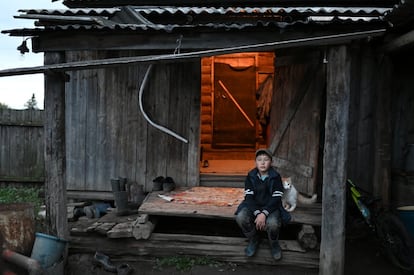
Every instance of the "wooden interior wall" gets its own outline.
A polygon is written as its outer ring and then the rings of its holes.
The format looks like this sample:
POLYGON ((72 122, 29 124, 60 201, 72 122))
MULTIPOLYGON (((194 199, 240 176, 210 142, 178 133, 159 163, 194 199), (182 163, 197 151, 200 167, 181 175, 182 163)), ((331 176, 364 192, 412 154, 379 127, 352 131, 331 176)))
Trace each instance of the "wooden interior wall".
MULTIPOLYGON (((67 186, 69 190, 102 191, 111 191, 110 178, 124 177, 133 182, 144 185, 146 191, 152 190, 152 180, 157 176, 171 176, 179 186, 198 185, 198 160, 200 96, 200 63, 196 61, 191 63, 183 63, 154 65, 143 95, 144 108, 151 120, 188 139, 189 143, 184 143, 149 125, 139 110, 139 90, 145 74, 149 65, 135 65, 93 70, 70 72, 70 81, 66 85, 67 186)), ((67 62, 100 58, 134 55, 134 52, 105 52, 84 51, 80 52, 67 52, 67 62)))
MULTIPOLYGON (((212 121, 214 100, 213 99, 213 93, 214 73, 213 66, 215 57, 210 57, 206 58, 203 58, 201 62, 201 74, 202 72, 201 81, 201 133, 201 146, 207 151, 212 149, 213 129, 212 121)), ((229 62, 236 57, 240 57, 253 56, 256 60, 256 77, 257 81, 256 86, 257 90, 269 75, 273 75, 274 71, 273 63, 275 56, 273 52, 259 52, 257 53, 245 53, 220 56, 220 59, 225 62, 225 56, 229 57, 229 62)))

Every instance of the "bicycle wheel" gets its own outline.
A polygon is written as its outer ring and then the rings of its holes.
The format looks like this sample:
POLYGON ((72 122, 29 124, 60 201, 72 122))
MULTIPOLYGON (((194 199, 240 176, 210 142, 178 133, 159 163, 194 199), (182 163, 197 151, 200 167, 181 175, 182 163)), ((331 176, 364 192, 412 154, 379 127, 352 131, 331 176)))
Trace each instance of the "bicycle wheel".
POLYGON ((396 216, 391 213, 383 213, 378 217, 376 227, 377 225, 377 234, 380 240, 381 244, 382 251, 390 260, 394 265, 404 270, 414 270, 414 242, 412 238, 407 231, 403 223, 396 216))

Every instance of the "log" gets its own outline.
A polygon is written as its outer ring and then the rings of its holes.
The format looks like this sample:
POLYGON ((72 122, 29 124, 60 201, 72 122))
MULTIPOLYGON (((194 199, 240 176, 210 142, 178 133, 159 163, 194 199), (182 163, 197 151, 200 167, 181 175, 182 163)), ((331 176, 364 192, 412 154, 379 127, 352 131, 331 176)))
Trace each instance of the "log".
POLYGON ((95 228, 95 232, 96 232, 102 235, 107 235, 107 232, 113 228, 116 224, 117 223, 101 223, 95 228))
POLYGON ((314 249, 318 247, 318 239, 315 233, 313 226, 309 225, 302 225, 302 228, 298 233, 297 239, 302 248, 306 249, 314 249))
POLYGON ((147 214, 141 214, 137 217, 136 221, 138 224, 142 224, 146 223, 149 219, 149 215, 147 214))
POLYGON ((156 219, 152 218, 145 223, 140 223, 139 224, 138 219, 133 223, 132 228, 132 235, 135 239, 139 240, 142 239, 146 240, 149 239, 155 227, 156 223, 156 219))
POLYGON ((133 237, 133 226, 134 222, 123 222, 125 223, 121 223, 117 224, 110 229, 110 230, 106 232, 106 236, 109 238, 128 238, 133 237))

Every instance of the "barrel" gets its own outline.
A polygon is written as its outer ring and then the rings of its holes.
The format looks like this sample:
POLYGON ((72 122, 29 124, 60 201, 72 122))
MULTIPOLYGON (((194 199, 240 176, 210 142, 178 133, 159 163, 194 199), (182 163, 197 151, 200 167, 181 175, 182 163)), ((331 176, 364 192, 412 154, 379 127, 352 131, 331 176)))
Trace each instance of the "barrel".
POLYGON ((404 224, 406 228, 413 238, 414 238, 414 205, 409 205, 411 206, 405 206, 399 207, 397 208, 399 216, 401 220, 404 224))
POLYGON ((8 249, 27 256, 30 255, 35 238, 35 222, 34 205, 29 203, 5 203, 0 205, 0 245, 3 250, 8 249))

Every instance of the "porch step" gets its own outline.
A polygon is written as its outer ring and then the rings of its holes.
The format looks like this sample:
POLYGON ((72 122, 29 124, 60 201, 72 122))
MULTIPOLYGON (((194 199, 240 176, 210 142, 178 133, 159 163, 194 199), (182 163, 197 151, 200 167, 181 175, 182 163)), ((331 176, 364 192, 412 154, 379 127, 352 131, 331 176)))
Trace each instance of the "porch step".
POLYGON ((283 253, 283 258, 279 261, 275 261, 271 258, 269 249, 267 243, 262 241, 255 257, 247 258, 244 254, 244 249, 247 244, 245 238, 231 237, 207 236, 203 236, 183 234, 171 234, 153 233, 150 239, 146 240, 136 240, 133 238, 110 239, 103 236, 70 236, 69 254, 84 253, 93 253, 99 251, 109 256, 112 260, 117 262, 124 261, 139 261, 141 257, 162 257, 182 255, 189 256, 206 256, 223 262, 244 263, 280 266, 289 266, 313 269, 318 269, 319 265, 319 251, 302 251, 297 241, 281 240, 280 243, 283 253))
POLYGON ((280 236, 280 243, 283 253, 283 259, 277 262, 272 259, 266 235, 263 231, 262 241, 255 257, 249 258, 244 255, 244 249, 247 244, 246 238, 242 236, 240 230, 234 222, 218 220, 172 217, 157 217, 158 221, 156 226, 148 238, 142 239, 136 239, 134 233, 134 220, 140 217, 136 215, 128 216, 117 216, 112 213, 97 219, 86 220, 70 223, 71 233, 69 240, 69 254, 92 254, 99 251, 109 256, 114 261, 139 261, 139 257, 159 257, 183 255, 188 256, 206 256, 220 261, 274 265, 292 266, 315 269, 319 266, 319 249, 304 249, 296 239, 291 237, 296 235, 297 230, 295 226, 283 229, 280 236), (109 233, 116 227, 120 228, 123 223, 124 234, 115 235, 109 233))
POLYGON ((238 187, 243 188, 244 186, 244 182, 246 175, 234 174, 200 174, 200 186, 207 187, 238 187))

